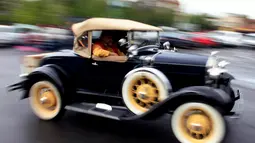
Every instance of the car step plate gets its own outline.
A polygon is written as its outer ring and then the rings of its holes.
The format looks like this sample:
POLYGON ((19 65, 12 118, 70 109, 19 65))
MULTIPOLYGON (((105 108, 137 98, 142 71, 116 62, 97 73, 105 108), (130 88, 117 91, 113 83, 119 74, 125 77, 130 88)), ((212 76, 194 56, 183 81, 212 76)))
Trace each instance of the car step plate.
POLYGON ((106 104, 100 103, 95 104, 91 103, 76 103, 69 105, 65 106, 65 109, 77 112, 79 112, 92 115, 108 118, 116 120, 120 120, 120 117, 122 117, 126 115, 131 112, 126 108, 121 106, 111 106, 106 104))

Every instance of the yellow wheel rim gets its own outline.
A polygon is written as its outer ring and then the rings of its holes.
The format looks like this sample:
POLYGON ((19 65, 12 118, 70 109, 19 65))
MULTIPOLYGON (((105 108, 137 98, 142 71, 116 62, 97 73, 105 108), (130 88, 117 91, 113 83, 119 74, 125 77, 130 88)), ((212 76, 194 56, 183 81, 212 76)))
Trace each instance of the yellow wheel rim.
POLYGON ((179 126, 181 127, 182 134, 191 142, 198 143, 203 143, 209 141, 212 137, 214 133, 213 124, 213 123, 210 117, 209 118, 209 114, 201 109, 189 109, 183 114, 182 119, 179 126))
POLYGON ((131 83, 129 87, 129 91, 128 96, 131 103, 134 107, 141 111, 146 111, 154 105, 158 103, 159 101, 159 91, 156 84, 150 79, 146 77, 142 77, 140 78, 134 79, 131 83))
POLYGON ((33 109, 38 116, 42 118, 47 118, 53 116, 57 114, 59 109, 57 108, 60 106, 60 102, 59 98, 56 97, 60 95, 59 94, 56 88, 51 84, 47 82, 39 82, 32 86, 30 96, 30 103, 33 109))

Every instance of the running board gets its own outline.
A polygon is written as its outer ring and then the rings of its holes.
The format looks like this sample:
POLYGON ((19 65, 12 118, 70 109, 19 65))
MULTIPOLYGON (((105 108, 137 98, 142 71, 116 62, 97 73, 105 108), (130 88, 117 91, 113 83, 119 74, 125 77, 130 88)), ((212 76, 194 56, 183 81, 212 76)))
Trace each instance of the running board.
POLYGON ((91 103, 76 103, 69 105, 65 106, 65 109, 77 112, 93 115, 103 117, 112 119, 116 120, 120 120, 121 117, 127 117, 125 116, 130 115, 130 111, 126 108, 121 106, 111 106, 106 104, 100 103, 95 104, 91 103))

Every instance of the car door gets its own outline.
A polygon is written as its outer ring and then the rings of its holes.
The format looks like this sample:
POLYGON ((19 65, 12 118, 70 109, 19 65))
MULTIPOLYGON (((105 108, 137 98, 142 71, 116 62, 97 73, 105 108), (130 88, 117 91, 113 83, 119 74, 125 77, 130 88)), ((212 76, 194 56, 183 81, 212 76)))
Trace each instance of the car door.
POLYGON ((105 61, 93 61, 92 63, 94 74, 94 81, 96 81, 98 88, 99 89, 112 93, 120 92, 122 82, 126 74, 137 66, 139 65, 139 61, 131 60, 129 60, 123 63, 119 62, 105 61))

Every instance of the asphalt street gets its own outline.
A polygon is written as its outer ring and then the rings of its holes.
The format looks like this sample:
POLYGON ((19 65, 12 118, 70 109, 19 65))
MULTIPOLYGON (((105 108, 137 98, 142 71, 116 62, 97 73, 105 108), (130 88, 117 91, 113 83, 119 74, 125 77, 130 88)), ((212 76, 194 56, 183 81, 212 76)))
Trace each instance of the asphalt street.
MULTIPOLYGON (((0 143, 83 143, 146 143, 178 143, 172 133, 170 126, 170 116, 167 115, 155 121, 146 121, 120 122, 92 116, 82 114, 73 112, 68 112, 62 120, 58 122, 47 122, 39 120, 32 112, 28 104, 28 100, 19 101, 20 93, 17 92, 6 93, 6 86, 19 81, 20 67, 19 67, 22 55, 31 54, 8 48, 0 49, 0 116, 0 143)), ((233 119, 225 118, 228 122, 228 132, 225 143, 255 143, 255 65, 255 51, 244 49, 196 49, 192 50, 180 50, 186 52, 204 54, 209 54, 211 51, 216 50, 220 51, 219 56, 220 57, 232 63, 227 67, 229 70, 237 79, 233 84, 234 88, 238 88, 243 96, 245 101, 243 114, 240 119, 233 119)))

